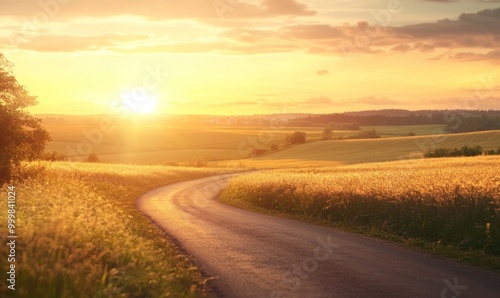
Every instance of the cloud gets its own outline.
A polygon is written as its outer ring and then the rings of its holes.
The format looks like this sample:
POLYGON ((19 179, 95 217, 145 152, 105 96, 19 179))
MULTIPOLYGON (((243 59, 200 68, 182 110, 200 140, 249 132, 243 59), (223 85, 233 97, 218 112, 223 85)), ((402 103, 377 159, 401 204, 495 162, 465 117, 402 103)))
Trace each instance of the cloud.
POLYGON ((323 97, 325 96, 321 97, 311 98, 301 102, 299 102, 303 104, 314 105, 331 104, 332 102, 332 100, 328 97, 323 97))
POLYGON ((140 45, 124 47, 111 47, 106 49, 117 52, 126 53, 205 53, 223 51, 227 48, 226 44, 222 42, 209 42, 196 41, 192 42, 182 42, 168 43, 149 45, 140 45))
POLYGON ((391 50, 397 52, 401 52, 403 53, 409 51, 412 47, 410 45, 406 44, 399 44, 397 45, 392 47, 391 50))
POLYGON ((314 39, 328 39, 343 38, 347 36, 342 32, 342 27, 336 27, 329 25, 319 24, 314 25, 299 25, 291 26, 283 28, 282 33, 284 35, 292 38, 309 40, 314 39))
POLYGON ((226 102, 218 103, 205 102, 201 102, 196 100, 186 101, 172 101, 172 100, 168 102, 168 104, 173 106, 180 107, 193 107, 193 105, 200 106, 208 108, 223 108, 227 107, 246 106, 253 106, 258 104, 258 102, 256 101, 248 101, 242 100, 226 102))
POLYGON ((500 50, 494 50, 486 53, 461 52, 449 55, 449 58, 457 60, 466 61, 479 61, 484 60, 491 61, 495 61, 497 64, 500 63, 500 50))
POLYGON ((293 0, 268 0, 248 2, 241 0, 220 0, 210 1, 188 0, 179 1, 175 0, 159 0, 137 1, 110 0, 90 3, 83 0, 59 1, 22 1, 0 0, 0 7, 2 7, 2 16, 29 17, 44 14, 52 19, 58 19, 82 17, 107 17, 123 15, 130 15, 159 20, 170 19, 194 19, 229 18, 259 18, 266 17, 312 15, 316 13, 308 7, 293 0))
MULTIPOLYGON (((430 55, 437 50, 430 59, 451 59, 455 61, 489 61, 495 63, 499 61, 497 52, 500 47, 500 8, 483 10, 475 13, 464 13, 453 19, 395 27, 382 27, 365 22, 336 25, 306 22, 302 19, 291 22, 278 18, 269 19, 273 16, 307 16, 315 13, 309 7, 295 0, 266 0, 246 2, 241 1, 225 0, 234 9, 227 12, 227 17, 233 20, 238 19, 237 23, 230 21, 228 25, 204 22, 209 19, 219 20, 212 1, 188 0, 184 1, 160 0, 151 0, 149 6, 137 1, 124 1, 111 0, 92 5, 80 0, 73 0, 66 5, 59 7, 58 15, 70 17, 92 16, 96 18, 130 14, 150 19, 142 21, 148 24, 167 22, 169 18, 191 18, 203 21, 203 25, 198 27, 195 36, 183 36, 173 40, 167 31, 156 30, 150 34, 141 34, 141 32, 149 32, 146 25, 144 31, 136 30, 129 38, 126 33, 73 36, 61 34, 56 35, 51 31, 41 31, 29 36, 28 41, 19 45, 21 49, 37 51, 82 51, 103 50, 132 53, 216 53, 236 55, 253 55, 273 53, 302 53, 321 56, 348 56, 360 53, 368 55, 419 52, 430 55), (443 50, 459 53, 452 55, 444 55, 443 50)), ((5 15, 29 15, 41 9, 23 2, 17 3, 7 0, 0 0, 5 15)), ((4 38, 0 43, 6 47, 11 43, 4 38)))
POLYGON ((490 109, 498 109, 498 102, 500 102, 500 97, 496 96, 478 97, 474 95, 472 96, 459 97, 443 98, 425 98, 418 100, 419 105, 422 106, 430 105, 444 108, 445 109, 471 109, 469 108, 485 110, 490 109))
POLYGON ((431 23, 425 23, 405 26, 394 28, 394 31, 414 38, 431 38, 447 36, 454 36, 487 35, 498 35, 500 28, 500 8, 483 10, 476 13, 466 13, 462 14, 455 20, 446 19, 431 23))
POLYGON ((63 52, 86 51, 98 50, 103 48, 115 46, 124 43, 135 41, 140 41, 148 39, 150 36, 143 34, 130 35, 110 34, 102 34, 104 35, 84 36, 52 35, 39 35, 29 39, 28 41, 20 44, 19 48, 27 50, 31 50, 43 52, 63 52))
POLYGON ((325 69, 317 71, 317 74, 321 76, 324 76, 329 75, 329 71, 325 69))
POLYGON ((346 99, 342 100, 342 103, 347 104, 356 104, 377 105, 399 105, 402 103, 385 97, 366 96, 368 97, 363 97, 352 99, 346 99))
POLYGON ((216 108, 235 107, 238 106, 253 106, 258 104, 258 102, 254 101, 249 101, 240 100, 236 101, 219 103, 209 103, 205 104, 207 107, 216 108))
MULTIPOLYGON (((447 3, 451 3, 460 2, 464 0, 422 0, 420 1, 429 2, 447 3)), ((473 1, 477 2, 490 3, 499 3, 500 1, 500 0, 471 0, 471 2, 473 1)))

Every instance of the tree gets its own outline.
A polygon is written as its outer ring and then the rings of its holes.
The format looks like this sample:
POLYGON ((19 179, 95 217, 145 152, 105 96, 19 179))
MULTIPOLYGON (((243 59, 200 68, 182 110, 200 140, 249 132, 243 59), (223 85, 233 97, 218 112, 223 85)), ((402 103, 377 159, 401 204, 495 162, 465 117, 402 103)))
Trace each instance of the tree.
POLYGON ((286 145, 301 144, 306 142, 306 133, 304 132, 294 132, 294 133, 285 137, 285 143, 286 145))
POLYGON ((322 139, 325 140, 331 140, 333 137, 333 130, 328 126, 323 130, 323 134, 322 139))
POLYGON ((86 162, 94 163, 98 163, 99 161, 99 159, 97 155, 98 154, 92 153, 87 157, 86 162))
POLYGON ((364 130, 358 133, 358 135, 354 136, 350 137, 352 138, 357 139, 362 139, 377 138, 381 138, 380 134, 379 136, 375 129, 371 129, 373 130, 364 130))
POLYGON ((45 129, 41 126, 41 120, 30 115, 26 110, 26 108, 37 104, 37 98, 29 94, 28 90, 22 85, 17 80, 13 74, 12 69, 13 65, 0 52, 0 127, 2 131, 0 134, 0 186, 16 178, 22 178, 20 173, 21 167, 21 162, 24 160, 30 161, 36 159, 39 155, 43 153, 46 142, 50 139, 49 135, 45 129))

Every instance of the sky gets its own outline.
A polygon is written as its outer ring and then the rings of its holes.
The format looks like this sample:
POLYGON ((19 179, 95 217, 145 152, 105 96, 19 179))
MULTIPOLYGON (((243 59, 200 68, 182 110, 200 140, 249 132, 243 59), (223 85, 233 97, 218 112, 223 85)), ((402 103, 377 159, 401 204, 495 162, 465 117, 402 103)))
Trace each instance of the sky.
POLYGON ((15 76, 40 102, 29 111, 39 114, 116 114, 134 113, 149 114, 218 114, 327 113, 379 109, 500 109, 500 0, 240 0, 109 0, 97 2, 78 0, 0 0, 0 51, 14 66, 15 76))

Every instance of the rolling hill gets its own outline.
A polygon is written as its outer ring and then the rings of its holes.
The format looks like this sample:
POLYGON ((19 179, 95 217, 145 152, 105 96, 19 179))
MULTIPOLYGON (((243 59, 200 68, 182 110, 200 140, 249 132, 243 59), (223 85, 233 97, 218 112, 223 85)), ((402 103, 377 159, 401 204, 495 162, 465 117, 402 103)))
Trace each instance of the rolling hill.
POLYGON ((425 136, 384 138, 380 139, 342 140, 318 141, 296 146, 269 154, 255 158, 246 160, 244 164, 248 166, 265 168, 276 167, 306 165, 350 164, 399 160, 422 157, 425 152, 429 149, 441 148, 445 147, 452 148, 461 147, 465 145, 480 146, 484 149, 498 149, 500 146, 500 131, 488 131, 482 132, 425 136))

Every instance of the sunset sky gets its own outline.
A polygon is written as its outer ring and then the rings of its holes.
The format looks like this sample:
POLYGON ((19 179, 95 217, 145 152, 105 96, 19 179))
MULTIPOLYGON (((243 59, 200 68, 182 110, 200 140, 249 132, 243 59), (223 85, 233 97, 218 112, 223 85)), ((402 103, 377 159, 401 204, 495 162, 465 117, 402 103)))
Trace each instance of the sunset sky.
POLYGON ((22 1, 0 0, 0 50, 15 66, 15 76, 40 100, 38 105, 30 110, 34 113, 67 114, 117 113, 124 106, 134 112, 188 114, 237 114, 307 112, 319 113, 388 108, 421 109, 449 108, 500 109, 500 0, 363 0, 185 0, 181 1, 167 0, 109 0, 97 2, 78 0, 60 0, 22 1))

